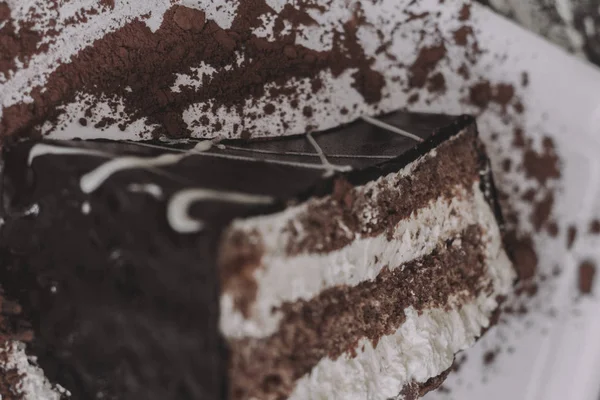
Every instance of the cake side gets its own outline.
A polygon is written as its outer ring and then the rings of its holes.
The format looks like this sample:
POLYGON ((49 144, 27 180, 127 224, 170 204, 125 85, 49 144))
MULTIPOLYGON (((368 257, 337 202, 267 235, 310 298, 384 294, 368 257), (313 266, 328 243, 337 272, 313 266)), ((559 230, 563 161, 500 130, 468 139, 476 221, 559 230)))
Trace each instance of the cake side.
POLYGON ((470 346, 489 324, 489 317, 497 307, 496 297, 508 294, 514 278, 514 272, 503 248, 494 205, 487 200, 487 163, 474 127, 470 126, 398 171, 363 185, 353 186, 346 180, 337 180, 332 196, 313 199, 278 214, 235 221, 225 236, 221 261, 222 288, 220 327, 231 348, 230 375, 230 394, 232 399, 261 398, 312 398, 387 399, 439 375, 450 367, 455 353, 470 346))

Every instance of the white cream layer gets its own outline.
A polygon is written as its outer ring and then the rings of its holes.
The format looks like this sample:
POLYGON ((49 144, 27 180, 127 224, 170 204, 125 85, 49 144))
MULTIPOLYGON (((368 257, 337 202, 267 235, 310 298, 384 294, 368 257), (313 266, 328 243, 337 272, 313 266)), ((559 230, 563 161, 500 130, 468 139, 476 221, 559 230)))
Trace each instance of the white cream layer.
MULTIPOLYGON (((283 303, 313 298, 325 289, 340 285, 354 286, 361 282, 374 279, 383 267, 396 268, 407 262, 431 253, 439 243, 457 234, 472 224, 487 226, 497 231, 496 220, 479 187, 475 182, 471 191, 458 187, 454 188, 456 195, 452 200, 441 198, 431 202, 427 207, 416 211, 408 218, 399 222, 395 227, 392 240, 388 240, 386 232, 374 237, 362 237, 339 250, 324 254, 307 253, 289 257, 285 253, 287 239, 285 229, 289 221, 293 221, 295 215, 305 210, 307 206, 303 205, 272 216, 251 219, 234 224, 234 228, 259 232, 266 249, 261 266, 253 273, 258 285, 256 300, 250 310, 250 318, 245 318, 234 306, 232 295, 225 293, 221 296, 221 312, 220 329, 225 336, 231 338, 254 337, 266 337, 277 331, 283 313, 272 311, 283 303)), ((363 218, 376 221, 380 218, 375 207, 365 209, 363 218)), ((384 178, 392 185, 398 174, 394 174, 384 178)), ((375 190, 371 196, 377 197, 375 190)))
POLYGON ((375 348, 369 340, 361 340, 355 350, 357 354, 355 358, 347 354, 334 361, 328 358, 323 359, 307 374, 298 381, 290 400, 384 400, 392 398, 403 399, 398 396, 404 386, 413 382, 422 383, 441 374, 451 366, 456 353, 472 346, 484 328, 489 326, 489 317, 497 307, 496 296, 509 294, 516 274, 503 248, 500 233, 491 210, 485 201, 480 191, 476 191, 477 214, 485 233, 486 255, 488 278, 493 283, 493 294, 483 293, 467 304, 450 303, 453 308, 449 311, 442 309, 425 310, 420 316, 412 307, 405 309, 406 320, 395 333, 381 338, 375 348))
POLYGON ((33 360, 28 357, 25 352, 25 343, 15 341, 6 343, 0 350, 0 352, 6 352, 7 362, 0 366, 0 373, 11 370, 16 369, 22 377, 19 386, 14 389, 23 395, 24 400, 60 400, 62 396, 70 397, 70 392, 59 386, 53 387, 47 379, 41 369, 35 365, 33 360))
POLYGON ((479 336, 482 327, 489 324, 489 315, 497 306, 496 301, 483 295, 478 299, 457 309, 449 311, 438 309, 427 310, 420 315, 411 307, 405 310, 406 320, 394 334, 382 337, 375 348, 369 339, 362 339, 358 344, 356 358, 346 354, 334 361, 328 358, 322 360, 306 375, 297 381, 295 389, 287 400, 383 400, 394 399, 403 400, 399 394, 405 385, 413 381, 422 382, 439 375, 451 367, 456 352, 471 347, 479 336))

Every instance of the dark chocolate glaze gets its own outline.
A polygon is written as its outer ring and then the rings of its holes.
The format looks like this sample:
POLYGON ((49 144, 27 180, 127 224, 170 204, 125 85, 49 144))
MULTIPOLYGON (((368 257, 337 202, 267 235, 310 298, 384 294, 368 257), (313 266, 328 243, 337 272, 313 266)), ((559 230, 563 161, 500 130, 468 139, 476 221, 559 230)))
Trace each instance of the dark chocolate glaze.
MULTIPOLYGON (((2 202, 0 209, 4 222, 0 229, 0 281, 8 296, 18 300, 35 331, 35 339, 27 351, 36 356, 50 380, 67 388, 77 400, 107 399, 130 400, 182 400, 225 399, 227 390, 227 349, 218 331, 219 285, 216 264, 216 252, 222 231, 233 218, 272 212, 310 197, 329 194, 336 176, 324 177, 324 170, 253 161, 234 160, 204 155, 192 155, 175 164, 150 170, 132 169, 114 174, 94 192, 85 195, 79 185, 80 177, 106 162, 106 158, 87 155, 45 155, 36 157, 28 167, 29 150, 38 142, 22 141, 3 147, 2 202), (272 196, 275 200, 269 207, 210 201, 194 203, 189 215, 206 222, 206 229, 192 234, 180 234, 171 229, 165 214, 169 197, 190 186, 272 196), (129 190, 129 184, 157 184, 164 192, 160 200, 146 193, 135 193, 129 190)), ((420 143, 362 122, 358 122, 314 136, 332 164, 352 166, 353 170, 342 175, 353 184, 361 184, 387 173, 396 171, 467 127, 475 128, 472 117, 452 117, 398 112, 381 118, 426 140, 420 143), (387 156, 391 158, 361 158, 357 156, 387 156)), ((225 142, 208 150, 209 154, 239 155, 253 158, 319 164, 320 157, 258 153, 249 150, 315 153, 304 135, 274 140, 250 142, 225 142)), ((194 143, 167 144, 163 142, 144 143, 164 147, 160 149, 137 144, 105 141, 44 141, 47 145, 99 149, 112 155, 148 157, 191 147, 194 143)))

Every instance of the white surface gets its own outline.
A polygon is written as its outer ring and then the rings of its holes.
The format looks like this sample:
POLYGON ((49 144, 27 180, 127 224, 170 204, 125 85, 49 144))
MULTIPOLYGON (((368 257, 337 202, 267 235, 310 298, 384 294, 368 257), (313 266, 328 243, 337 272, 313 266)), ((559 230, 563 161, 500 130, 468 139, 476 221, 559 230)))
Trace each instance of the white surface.
MULTIPOLYGON (((437 392, 426 395, 427 400, 449 399, 464 400, 476 399, 497 400, 513 399, 534 400, 597 400, 600 390, 600 313, 600 284, 596 278, 595 296, 577 300, 577 267, 581 259, 588 257, 600 262, 600 242, 597 238, 585 237, 591 215, 600 215, 600 160, 598 156, 600 149, 600 72, 591 66, 568 55, 560 49, 480 7, 472 9, 479 26, 485 26, 485 32, 478 35, 481 47, 491 51, 495 49, 508 56, 505 63, 490 63, 484 73, 487 78, 503 79, 528 71, 532 82, 523 96, 527 109, 523 119, 528 134, 552 136, 563 164, 562 190, 557 199, 557 220, 563 229, 558 239, 551 239, 542 234, 536 238, 541 267, 549 271, 555 264, 564 268, 559 280, 543 286, 537 301, 544 303, 532 305, 542 310, 523 317, 507 316, 508 322, 490 331, 475 347, 466 352, 468 359, 459 374, 451 374, 446 386, 452 389, 450 394, 437 392), (485 351, 495 348, 499 343, 502 348, 514 347, 514 354, 501 353, 490 367, 483 368, 482 358, 485 351), (565 252, 565 226, 572 223, 579 227, 579 239, 571 252, 565 252), (547 316, 550 310, 556 317, 547 316)), ((480 128, 485 136, 487 129, 494 128, 494 115, 483 115, 480 119, 480 128)), ((499 155, 491 154, 495 161, 499 155)))

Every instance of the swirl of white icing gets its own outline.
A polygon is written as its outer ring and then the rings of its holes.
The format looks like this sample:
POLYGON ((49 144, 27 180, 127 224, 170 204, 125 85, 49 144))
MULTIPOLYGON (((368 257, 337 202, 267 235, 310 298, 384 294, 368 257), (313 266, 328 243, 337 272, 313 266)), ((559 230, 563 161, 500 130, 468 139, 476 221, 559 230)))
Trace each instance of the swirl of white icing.
POLYGON ((31 148, 28 159, 28 165, 31 165, 34 159, 41 156, 49 154, 58 155, 89 155, 103 157, 113 157, 109 154, 101 151, 89 149, 69 147, 51 145, 43 143, 38 143, 31 148))
POLYGON ((193 202, 210 200, 233 203, 265 205, 272 204, 274 201, 273 197, 261 195, 256 195, 233 192, 228 192, 202 188, 195 188, 181 191, 172 196, 167 206, 167 219, 172 229, 179 233, 192 233, 200 231, 204 228, 204 223, 189 216, 188 211, 193 202))
POLYGON ((89 193, 93 192, 105 182, 109 178, 114 174, 122 170, 137 168, 146 168, 144 169, 174 164, 178 162, 189 155, 189 153, 181 154, 163 154, 159 156, 151 158, 146 158, 131 156, 120 157, 109 161, 101 165, 94 170, 84 175, 80 180, 80 184, 81 190, 85 193, 89 193))
POLYGON ((82 177, 80 181, 80 187, 84 193, 90 193, 94 191, 104 183, 112 175, 122 170, 137 168, 146 169, 175 164, 185 158, 194 154, 198 154, 211 148, 213 142, 207 141, 199 141, 192 149, 184 151, 178 154, 169 153, 150 158, 132 156, 128 156, 116 158, 105 163, 82 177))

